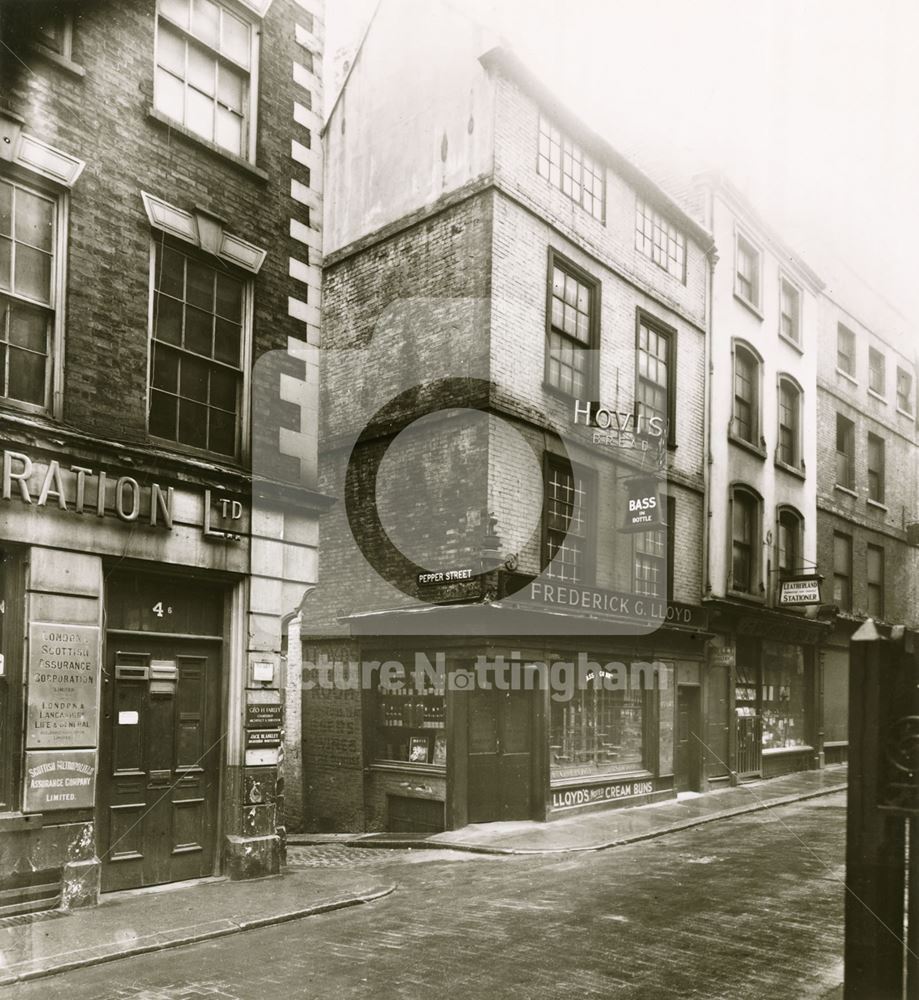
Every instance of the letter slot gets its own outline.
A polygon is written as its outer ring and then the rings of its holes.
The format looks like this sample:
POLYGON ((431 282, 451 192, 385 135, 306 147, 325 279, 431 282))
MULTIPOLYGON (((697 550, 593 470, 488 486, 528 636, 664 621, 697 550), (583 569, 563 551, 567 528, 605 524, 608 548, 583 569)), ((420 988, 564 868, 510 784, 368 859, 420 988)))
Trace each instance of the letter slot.
POLYGON ((147 654, 135 654, 118 651, 115 656, 115 679, 125 681, 147 681, 149 677, 148 658, 147 654))
POLYGON ((151 695, 175 696, 178 676, 178 669, 174 660, 151 660, 150 667, 150 680, 149 691, 151 695))

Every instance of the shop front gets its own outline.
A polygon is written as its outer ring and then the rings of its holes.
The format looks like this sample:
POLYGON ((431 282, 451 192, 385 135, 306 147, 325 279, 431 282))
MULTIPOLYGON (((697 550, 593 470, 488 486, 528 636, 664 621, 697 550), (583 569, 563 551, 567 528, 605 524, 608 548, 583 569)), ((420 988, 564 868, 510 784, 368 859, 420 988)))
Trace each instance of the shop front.
POLYGON ((720 667, 733 724, 728 731, 722 770, 724 779, 743 781, 772 777, 821 766, 824 740, 822 703, 819 694, 820 646, 830 629, 826 624, 794 615, 764 609, 757 613, 721 608, 713 616, 714 637, 708 652, 710 668, 720 667))
POLYGON ((703 787, 701 726, 704 679, 705 614, 700 608, 671 605, 683 623, 622 635, 608 627, 577 638, 577 618, 518 600, 480 608, 442 607, 429 616, 433 634, 395 637, 406 616, 393 612, 351 617, 352 639, 333 648, 313 639, 304 649, 304 768, 312 828, 434 831, 478 823, 517 820, 549 820, 581 811, 647 803, 703 787), (481 638, 482 613, 501 623, 500 634, 481 638), (472 638, 462 621, 474 622, 480 638, 472 638), (360 796, 362 809, 354 810, 347 791, 360 796))

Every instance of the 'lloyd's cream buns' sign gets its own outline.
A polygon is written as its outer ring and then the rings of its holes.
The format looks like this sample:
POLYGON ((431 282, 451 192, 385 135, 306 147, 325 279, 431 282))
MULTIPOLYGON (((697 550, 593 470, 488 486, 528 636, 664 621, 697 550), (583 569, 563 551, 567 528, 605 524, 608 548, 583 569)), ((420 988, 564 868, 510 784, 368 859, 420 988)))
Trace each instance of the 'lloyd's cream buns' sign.
POLYGON ((27 748, 58 748, 95 747, 97 743, 97 716, 100 645, 100 631, 98 627, 39 623, 31 623, 29 634, 28 708, 26 742, 27 748))
POLYGON ((23 812, 43 812, 79 808, 91 808, 94 803, 96 768, 96 750, 59 751, 26 751, 25 778, 23 796, 23 812))

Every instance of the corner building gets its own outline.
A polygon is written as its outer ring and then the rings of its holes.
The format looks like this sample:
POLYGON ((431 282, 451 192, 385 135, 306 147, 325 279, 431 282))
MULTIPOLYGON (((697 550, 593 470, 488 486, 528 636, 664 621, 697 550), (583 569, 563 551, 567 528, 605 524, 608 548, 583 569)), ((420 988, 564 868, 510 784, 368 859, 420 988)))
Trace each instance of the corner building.
POLYGON ((302 608, 304 818, 309 829, 435 830, 500 819, 548 819, 578 810, 654 801, 702 785, 701 763, 689 745, 703 683, 706 615, 701 603, 706 292, 712 238, 652 182, 559 103, 513 56, 449 6, 383 0, 326 125, 327 195, 320 464, 321 489, 343 501, 321 518, 320 583, 302 608), (584 657, 586 681, 562 698, 535 682, 542 664, 575 664, 584 657), (499 657, 519 671, 517 683, 468 686, 464 678, 480 658, 492 666, 499 657), (441 655, 445 673, 419 682, 411 667, 441 655), (652 529, 625 533, 627 518, 653 508, 652 529), (381 663, 405 682, 395 688, 382 682, 381 663), (369 664, 369 683, 361 684, 348 664, 369 664), (421 27, 407 36, 405 17, 421 27))
POLYGON ((314 581, 317 518, 315 398, 320 286, 321 178, 319 123, 322 7, 290 0, 147 0, 139 4, 4 4, 2 79, 0 166, 0 363, 2 626, 0 671, 0 913, 93 904, 101 892, 222 874, 240 878, 277 872, 281 861, 282 621, 314 581))

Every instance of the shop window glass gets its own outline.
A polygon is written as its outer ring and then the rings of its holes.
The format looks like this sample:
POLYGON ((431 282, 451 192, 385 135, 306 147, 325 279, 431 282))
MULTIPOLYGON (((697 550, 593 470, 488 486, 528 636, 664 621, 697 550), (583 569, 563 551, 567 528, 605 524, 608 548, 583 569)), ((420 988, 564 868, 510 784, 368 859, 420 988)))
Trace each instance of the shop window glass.
POLYGON ((762 647, 762 745, 764 751, 807 746, 806 730, 804 650, 797 646, 765 640, 762 647))
POLYGON ((418 764, 446 765, 446 708, 444 688, 435 686, 433 678, 419 671, 403 670, 398 678, 384 685, 378 681, 376 688, 375 758, 379 760, 418 764))
POLYGON ((629 771, 643 766, 644 756, 643 726, 644 722, 644 691, 638 678, 626 688, 608 689, 621 683, 621 676, 600 670, 598 675, 589 677, 587 687, 576 691, 570 700, 552 702, 550 737, 550 777, 557 779, 629 771))

